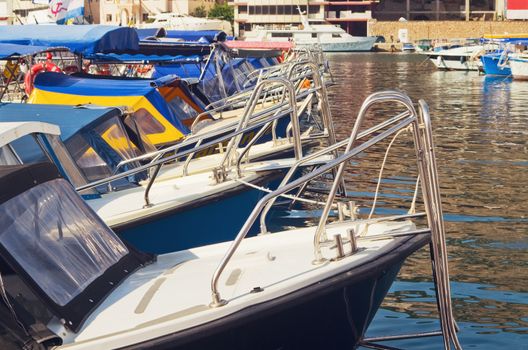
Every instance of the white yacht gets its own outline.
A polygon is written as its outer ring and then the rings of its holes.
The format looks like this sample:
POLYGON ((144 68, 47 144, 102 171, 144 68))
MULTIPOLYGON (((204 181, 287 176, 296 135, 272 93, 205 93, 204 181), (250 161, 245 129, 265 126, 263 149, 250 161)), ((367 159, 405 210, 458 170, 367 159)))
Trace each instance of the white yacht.
POLYGON ((324 52, 340 52, 363 51, 370 51, 375 43, 376 37, 367 37, 353 36, 349 34, 339 26, 325 23, 321 24, 312 23, 299 11, 301 16, 302 26, 290 26, 283 29, 270 29, 256 26, 252 31, 245 32, 245 40, 250 41, 293 41, 297 47, 304 47, 308 46, 319 45, 324 52))
POLYGON ((231 24, 227 21, 219 19, 202 18, 179 14, 177 13, 161 13, 148 17, 154 20, 153 22, 139 25, 140 28, 163 28, 171 30, 191 30, 195 31, 204 30, 220 30, 232 35, 232 29, 231 24))
POLYGON ((445 70, 471 70, 475 71, 479 70, 479 66, 481 65, 480 56, 496 49, 497 45, 492 43, 484 45, 474 45, 462 46, 454 45, 444 49, 440 48, 433 51, 425 52, 421 52, 421 54, 427 55, 431 61, 438 69, 445 70))

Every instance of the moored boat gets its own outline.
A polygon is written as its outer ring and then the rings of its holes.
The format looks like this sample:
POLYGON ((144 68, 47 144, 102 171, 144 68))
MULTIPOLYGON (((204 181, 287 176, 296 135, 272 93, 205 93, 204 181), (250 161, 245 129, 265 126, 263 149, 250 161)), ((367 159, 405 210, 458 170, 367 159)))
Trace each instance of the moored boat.
MULTIPOLYGON (((0 263, 3 301, 0 305, 0 336, 15 345, 34 345, 46 349, 139 348, 242 348, 257 347, 262 349, 347 346, 353 348, 363 343, 365 332, 402 263, 412 252, 431 241, 435 273, 434 281, 444 338, 459 348, 450 304, 449 283, 441 207, 428 111, 424 103, 420 104, 422 121, 407 97, 394 91, 372 95, 363 106, 349 138, 317 153, 331 153, 345 146, 344 154, 294 181, 284 180, 280 188, 261 199, 231 243, 216 244, 154 257, 127 247, 80 198, 52 165, 43 163, 0 167, 0 187, 9 189, 0 196, 0 210, 10 214, 0 217, 0 263), (347 212, 342 203, 336 204, 336 191, 343 179, 344 166, 370 146, 387 139, 409 125, 413 125, 411 139, 416 142, 416 154, 427 216, 427 226, 419 228, 410 219, 421 214, 356 218, 352 205, 347 212), (318 225, 272 233, 262 230, 263 235, 244 239, 257 219, 275 199, 325 174, 336 170, 327 201, 317 204, 324 207, 318 225), (369 108, 378 101, 399 102, 406 106, 406 111, 360 133, 360 127, 369 108), (327 222, 331 207, 339 211, 339 221, 327 222), (357 143, 358 137, 368 136, 368 141, 357 143)), ((297 166, 308 161, 309 157, 299 160, 297 166)))

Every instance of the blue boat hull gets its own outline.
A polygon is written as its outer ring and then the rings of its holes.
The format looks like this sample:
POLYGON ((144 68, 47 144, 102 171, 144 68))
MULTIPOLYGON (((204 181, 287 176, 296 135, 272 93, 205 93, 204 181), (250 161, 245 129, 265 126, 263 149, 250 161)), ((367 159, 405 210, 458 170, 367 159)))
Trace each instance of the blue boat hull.
MULTIPOLYGON (((241 184, 230 191, 223 192, 215 195, 202 198, 183 207, 176 207, 175 209, 122 225, 110 227, 123 239, 133 246, 141 251, 157 254, 161 254, 232 240, 236 236, 255 205, 265 193, 241 184)), ((283 172, 274 172, 259 180, 256 184, 269 188, 275 186, 283 172)), ((258 233, 257 223, 252 229, 250 234, 258 233)))
POLYGON ((272 300, 246 308, 221 319, 180 332, 129 347, 128 349, 150 348, 195 350, 200 349, 228 349, 232 350, 253 349, 353 349, 357 347, 393 282, 406 258, 415 251, 428 243, 430 239, 428 235, 417 237, 398 238, 394 249, 384 254, 375 255, 361 265, 352 269, 272 300))
POLYGON ((507 76, 511 75, 511 70, 509 66, 507 66, 501 69, 498 65, 500 54, 495 54, 491 55, 485 55, 481 56, 481 60, 483 67, 484 72, 488 75, 496 75, 507 76))

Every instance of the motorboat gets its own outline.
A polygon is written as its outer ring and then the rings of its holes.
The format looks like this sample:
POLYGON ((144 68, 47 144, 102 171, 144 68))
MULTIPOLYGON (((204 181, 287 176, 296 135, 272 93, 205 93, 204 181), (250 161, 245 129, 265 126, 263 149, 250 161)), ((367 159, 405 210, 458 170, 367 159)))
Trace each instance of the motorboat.
MULTIPOLYGON (((482 56, 481 58, 483 65, 484 72, 488 75, 495 75, 510 76, 513 74, 510 65, 510 60, 515 61, 516 57, 521 59, 517 62, 522 62, 523 56, 525 56, 524 52, 526 48, 527 42, 526 38, 503 38, 499 43, 501 48, 495 52, 482 56)), ((519 63, 515 63, 517 76, 523 76, 522 69, 519 63)))
POLYGON ((402 51, 405 52, 412 52, 416 51, 416 48, 414 44, 409 42, 407 42, 402 44, 402 51))
MULTIPOLYGON (((46 349, 141 348, 201 349, 205 348, 262 349, 293 348, 334 348, 345 345, 350 348, 373 343, 364 335, 401 265, 411 253, 430 243, 434 260, 434 282, 442 328, 439 334, 459 348, 450 301, 447 259, 430 123, 426 107, 422 101, 423 124, 417 124, 419 116, 405 96, 396 92, 384 92, 370 97, 363 106, 349 139, 319 152, 326 153, 344 147, 345 151, 336 159, 293 181, 284 180, 280 188, 264 196, 258 203, 232 241, 153 256, 130 247, 112 232, 51 163, 40 163, 0 166, 0 209, 5 215, 0 216, 0 315, 0 340, 9 347, 31 346, 46 349), (336 202, 336 190, 342 183, 345 165, 370 146, 386 139, 409 125, 413 125, 411 138, 417 142, 416 149, 410 148, 417 155, 426 213, 358 218, 353 211, 336 202), (317 225, 279 231, 246 238, 249 229, 259 217, 265 222, 265 211, 275 199, 333 170, 335 174, 327 200, 319 204, 325 208, 317 225), (387 120, 368 132, 369 140, 358 144, 359 129, 369 107, 380 101, 401 102, 410 110, 387 120), (420 228, 411 218, 427 216, 427 224, 420 228), (339 220, 327 221, 331 208, 339 210, 339 220)), ((20 134, 31 134, 38 124, 16 123, 2 129, 2 139, 14 139, 20 134)), ((52 126, 44 126, 56 133, 52 126)), ((192 235, 190 230, 181 234, 192 235)))
POLYGON ((220 19, 195 17, 176 13, 161 13, 148 17, 153 21, 148 23, 144 23, 138 26, 140 28, 164 28, 168 30, 202 31, 209 30, 219 30, 231 34, 232 32, 232 26, 228 21, 220 19))
POLYGON ((484 46, 476 45, 474 46, 464 46, 449 48, 431 52, 420 52, 420 54, 426 55, 433 64, 440 70, 462 70, 475 71, 479 69, 479 56, 485 52, 484 46))
POLYGON ((293 26, 286 27, 282 29, 274 29, 257 26, 250 31, 246 31, 244 39, 248 41, 292 41, 296 47, 304 48, 305 47, 320 46, 323 52, 343 52, 366 51, 371 51, 377 37, 372 36, 368 37, 354 36, 349 34, 339 26, 323 23, 310 22, 299 9, 302 25, 297 27, 293 26))

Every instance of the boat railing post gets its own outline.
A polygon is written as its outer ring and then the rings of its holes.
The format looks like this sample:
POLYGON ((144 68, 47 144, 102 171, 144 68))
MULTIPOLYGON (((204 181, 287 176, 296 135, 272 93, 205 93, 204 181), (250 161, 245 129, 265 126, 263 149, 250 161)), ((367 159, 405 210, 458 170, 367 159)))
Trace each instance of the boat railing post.
POLYGON ((457 350, 462 348, 457 336, 457 328, 452 309, 448 262, 445 232, 436 159, 432 134, 432 128, 429 109, 424 100, 419 101, 420 120, 413 127, 416 150, 424 200, 428 223, 432 236, 431 248, 433 277, 437 293, 437 300, 445 349, 451 349, 451 343, 457 350))
MULTIPOLYGON (((350 137, 344 153, 349 153, 357 139, 360 127, 362 124, 368 110, 376 103, 389 101, 398 102, 404 105, 410 113, 412 118, 416 120, 416 112, 412 103, 412 102, 408 96, 400 92, 394 91, 385 91, 370 95, 364 102, 361 107, 350 137)), ((314 260, 314 264, 319 264, 327 261, 323 257, 321 251, 321 240, 322 238, 326 239, 326 232, 325 228, 332 204, 334 201, 338 188, 342 181, 344 170, 346 164, 342 163, 338 167, 326 202, 321 215, 314 237, 314 252, 315 256, 314 260)))

